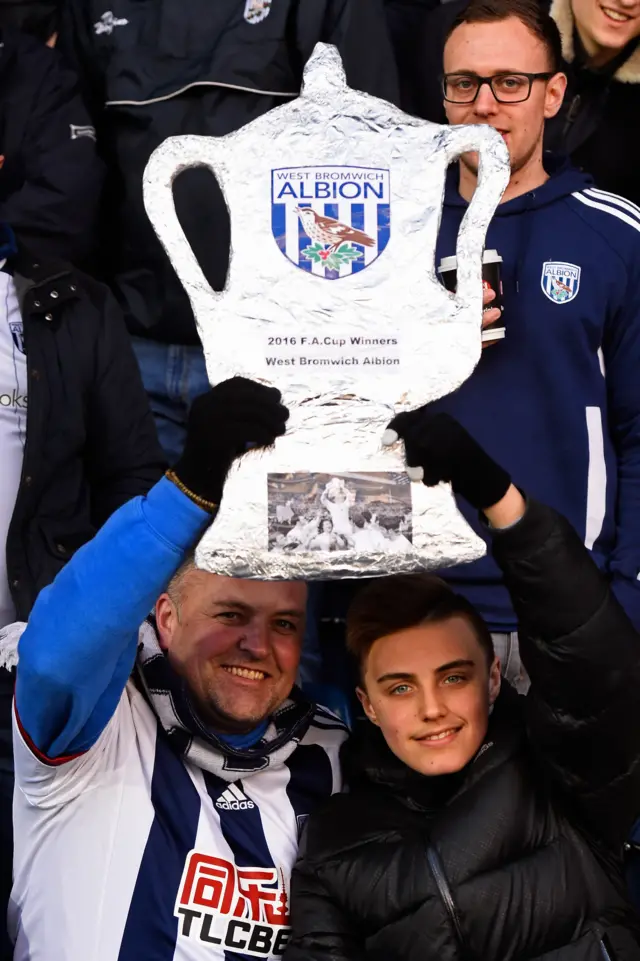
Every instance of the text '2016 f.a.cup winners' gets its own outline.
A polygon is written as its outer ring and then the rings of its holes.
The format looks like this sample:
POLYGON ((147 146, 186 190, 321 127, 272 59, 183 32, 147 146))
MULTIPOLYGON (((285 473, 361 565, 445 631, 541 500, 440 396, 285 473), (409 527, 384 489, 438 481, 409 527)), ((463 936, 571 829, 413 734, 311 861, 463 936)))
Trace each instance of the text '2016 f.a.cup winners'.
POLYGON ((390 366, 395 367, 400 365, 397 338, 368 338, 355 336, 267 336, 267 346, 269 353, 265 356, 266 364, 271 367, 294 366, 366 366, 379 367, 390 366), (345 348, 352 349, 345 352, 345 348))

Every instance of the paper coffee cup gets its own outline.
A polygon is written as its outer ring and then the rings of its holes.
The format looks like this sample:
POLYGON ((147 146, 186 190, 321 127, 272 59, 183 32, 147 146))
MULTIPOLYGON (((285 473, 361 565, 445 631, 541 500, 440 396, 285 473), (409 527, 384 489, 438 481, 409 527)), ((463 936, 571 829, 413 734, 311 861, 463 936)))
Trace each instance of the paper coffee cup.
MULTIPOLYGON (((486 309, 496 309, 504 310, 503 297, 503 288, 501 276, 501 266, 503 259, 495 249, 484 250, 482 276, 484 289, 492 289, 496 296, 490 305, 486 309)), ((455 292, 457 287, 457 259, 454 255, 442 259, 438 270, 445 288, 451 292, 455 292)), ((506 332, 503 316, 497 321, 488 327, 484 328, 482 334, 482 341, 486 342, 505 338, 506 332)))

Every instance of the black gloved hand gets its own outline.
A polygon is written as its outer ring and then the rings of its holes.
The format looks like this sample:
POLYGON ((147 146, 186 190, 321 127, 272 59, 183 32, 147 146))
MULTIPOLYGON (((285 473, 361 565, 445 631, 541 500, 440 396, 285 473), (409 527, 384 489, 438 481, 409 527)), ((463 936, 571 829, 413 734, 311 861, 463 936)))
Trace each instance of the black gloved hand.
POLYGON ((187 437, 183 453, 168 475, 201 506, 211 510, 219 504, 228 470, 235 459, 253 448, 259 448, 271 446, 277 437, 284 434, 289 413, 282 404, 280 391, 241 377, 234 377, 215 386, 194 401, 189 412, 187 427, 187 437))
POLYGON ((426 486, 436 486, 440 481, 450 482, 455 493, 465 498, 469 504, 479 510, 487 509, 500 501, 511 485, 511 478, 506 471, 493 461, 457 420, 445 413, 433 414, 427 406, 414 411, 401 413, 390 422, 383 438, 383 444, 389 445, 399 438, 404 441, 409 475, 415 480, 422 479, 426 486), (410 468, 422 468, 422 476, 410 468))

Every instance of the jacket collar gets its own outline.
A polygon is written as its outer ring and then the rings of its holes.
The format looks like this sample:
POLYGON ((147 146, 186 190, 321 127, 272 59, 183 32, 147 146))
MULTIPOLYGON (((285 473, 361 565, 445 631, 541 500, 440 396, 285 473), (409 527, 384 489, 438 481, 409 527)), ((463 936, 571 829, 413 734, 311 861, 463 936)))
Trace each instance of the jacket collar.
MULTIPOLYGON (((563 54, 567 62, 572 63, 576 54, 574 40, 575 22, 572 10, 571 0, 553 0, 551 5, 550 12, 558 27, 561 35, 563 54)), ((640 82, 640 38, 637 47, 628 58, 617 70, 614 75, 614 79, 619 82, 632 84, 640 82)))
POLYGON ((11 260, 10 266, 13 274, 21 315, 43 316, 49 322, 57 318, 62 307, 72 300, 77 300, 79 296, 79 287, 74 269, 67 263, 50 260, 40 261, 19 251, 17 256, 11 260))

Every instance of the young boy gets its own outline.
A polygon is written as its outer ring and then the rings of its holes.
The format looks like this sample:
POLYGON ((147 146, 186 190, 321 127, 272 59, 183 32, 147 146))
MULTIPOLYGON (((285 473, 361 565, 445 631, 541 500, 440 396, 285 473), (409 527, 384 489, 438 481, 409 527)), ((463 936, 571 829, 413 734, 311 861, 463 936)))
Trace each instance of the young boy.
POLYGON ((637 921, 625 898, 622 876, 622 844, 637 814, 640 783, 640 727, 637 723, 637 693, 640 680, 640 639, 568 521, 551 509, 525 497, 453 418, 418 411, 397 417, 391 426, 404 441, 411 473, 431 486, 445 480, 484 516, 518 617, 523 660, 533 682, 528 697, 520 697, 502 680, 489 629, 470 603, 439 579, 423 574, 393 577, 370 584, 353 603, 348 622, 348 642, 360 665, 359 696, 368 718, 348 743, 342 759, 350 793, 334 797, 324 810, 311 816, 292 883, 292 937, 285 961, 635 961, 640 958, 637 921))

